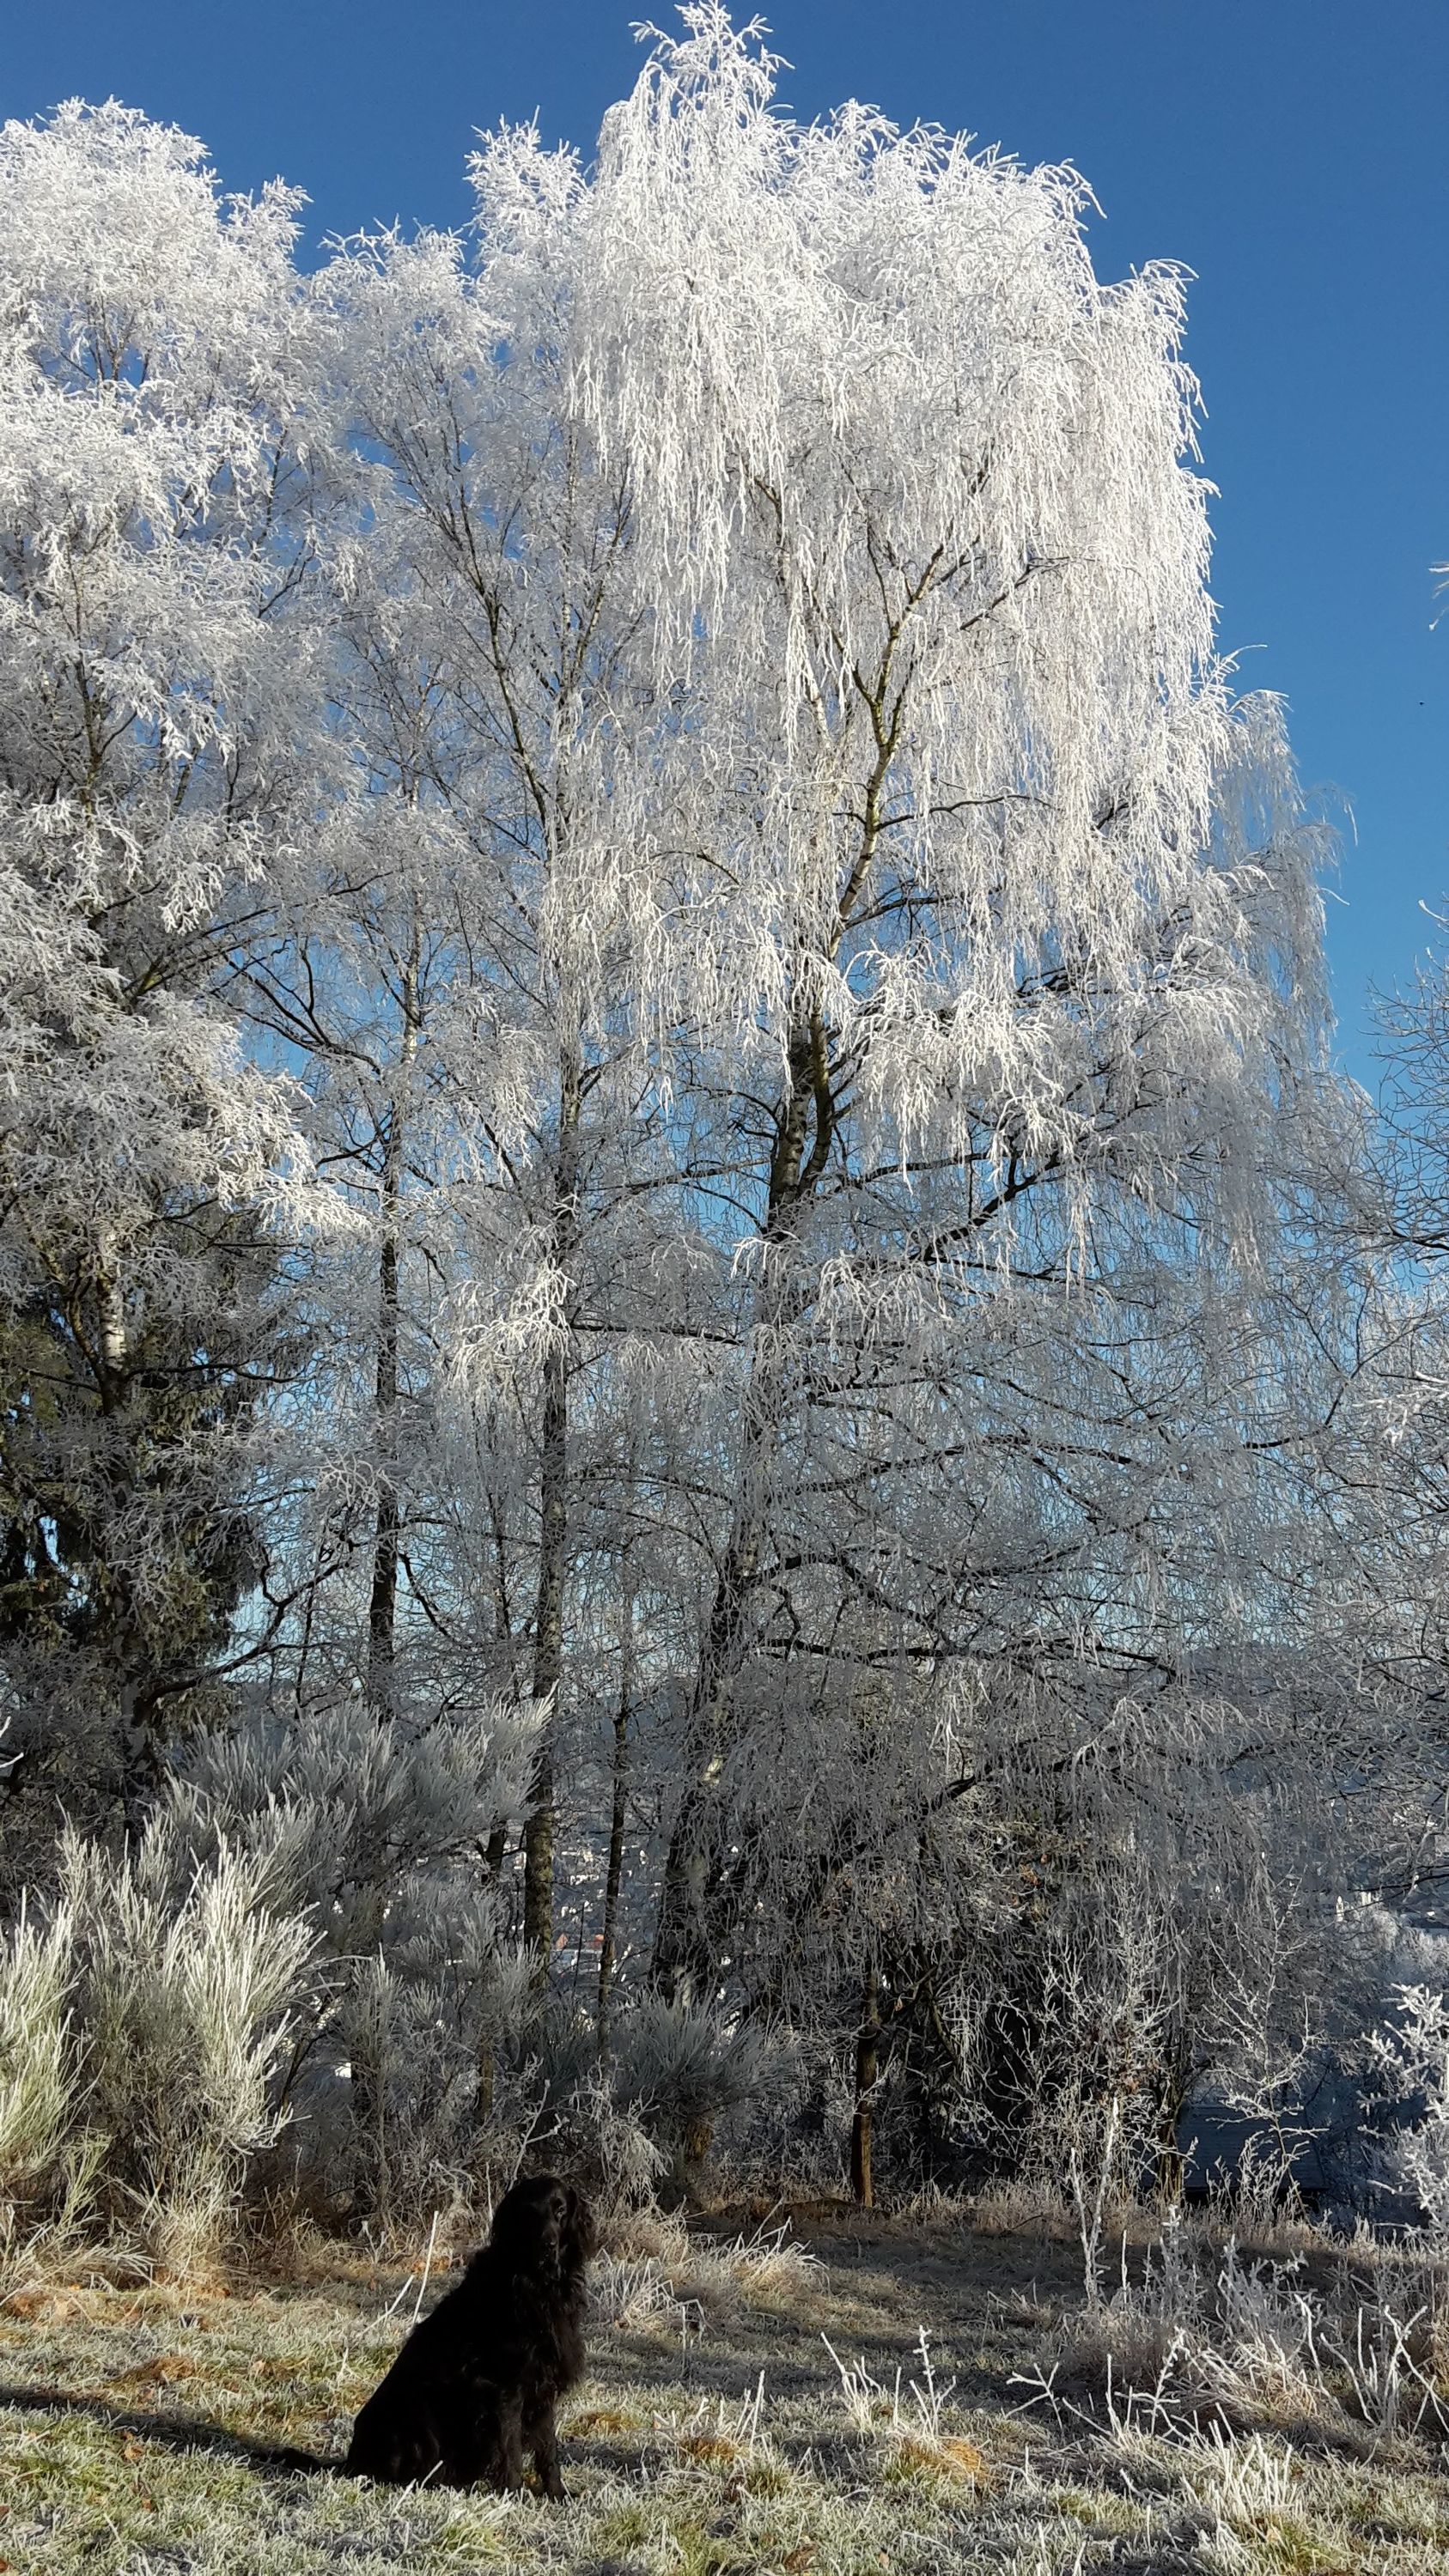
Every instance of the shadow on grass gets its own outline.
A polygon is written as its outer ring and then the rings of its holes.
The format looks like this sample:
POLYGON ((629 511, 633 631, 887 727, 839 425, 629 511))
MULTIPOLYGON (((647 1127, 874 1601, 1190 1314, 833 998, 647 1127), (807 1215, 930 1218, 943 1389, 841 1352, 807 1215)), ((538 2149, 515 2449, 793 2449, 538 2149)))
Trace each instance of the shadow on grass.
MULTIPOLYGON (((277 2476, 345 2474, 341 2458, 326 2458, 289 2447, 268 2444, 197 2417, 113 2408, 102 2399, 32 2386, 0 2385, 0 2412, 41 2413, 84 2418, 110 2434, 154 2442, 178 2454, 201 2453, 248 2465, 259 2473, 277 2476)), ((636 2482, 644 2475, 637 2446, 572 2440, 564 2436, 564 2457, 602 2468, 621 2482, 636 2482)))
POLYGON ((266 2444, 200 2418, 113 2408, 102 2399, 35 2387, 0 2385, 0 2409, 84 2417, 109 2432, 156 2442, 178 2453, 202 2452, 239 2461, 275 2474, 326 2474, 339 2470, 342 2463, 288 2447, 266 2444))

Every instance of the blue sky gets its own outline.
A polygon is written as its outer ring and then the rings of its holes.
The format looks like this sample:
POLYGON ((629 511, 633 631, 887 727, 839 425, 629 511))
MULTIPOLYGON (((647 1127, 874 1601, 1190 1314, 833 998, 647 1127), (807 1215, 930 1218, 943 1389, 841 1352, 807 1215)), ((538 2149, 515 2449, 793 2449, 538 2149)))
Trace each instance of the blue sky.
MULTIPOLYGON (((889 0, 773 0, 774 46, 791 60, 781 96, 808 117, 854 94, 895 117, 961 127, 1030 161, 1073 159, 1102 201, 1092 254, 1104 277, 1162 255, 1194 269, 1188 354, 1205 387, 1205 468, 1217 485, 1215 583, 1224 646, 1242 653, 1242 683, 1284 692, 1303 776, 1353 809, 1328 930, 1345 1061, 1371 1082, 1367 988, 1404 984, 1434 933, 1420 906, 1449 909, 1449 597, 1437 602, 1431 566, 1449 553, 1449 8, 1439 0, 889 0)), ((68 0, 23 8, 14 0, 0 63, 0 114, 31 117, 65 96, 116 96, 202 136, 227 187, 248 189, 279 173, 312 195, 312 240, 397 216, 453 224, 467 212, 461 165, 476 127, 537 112, 546 137, 591 145, 603 110, 635 77, 629 0, 68 0)))

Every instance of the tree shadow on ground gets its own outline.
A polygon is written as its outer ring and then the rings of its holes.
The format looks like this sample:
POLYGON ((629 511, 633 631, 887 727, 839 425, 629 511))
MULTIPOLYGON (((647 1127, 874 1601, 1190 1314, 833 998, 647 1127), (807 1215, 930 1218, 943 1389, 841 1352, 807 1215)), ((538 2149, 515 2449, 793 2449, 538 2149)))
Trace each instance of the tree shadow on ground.
POLYGON ((331 2473, 341 2468, 341 2462, 280 2445, 268 2444, 198 2417, 114 2408, 99 2398, 31 2386, 0 2385, 0 2409, 80 2416, 113 2433, 153 2441, 180 2453, 199 2451, 244 2462, 259 2470, 281 2475, 331 2473))

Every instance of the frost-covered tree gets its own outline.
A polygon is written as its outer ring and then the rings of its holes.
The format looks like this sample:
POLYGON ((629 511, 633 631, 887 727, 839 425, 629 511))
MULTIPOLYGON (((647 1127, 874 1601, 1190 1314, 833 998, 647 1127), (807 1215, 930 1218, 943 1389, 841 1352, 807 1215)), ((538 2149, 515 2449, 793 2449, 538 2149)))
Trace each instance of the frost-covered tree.
MULTIPOLYGON (((512 129, 484 145, 472 252, 435 236, 358 245, 335 274, 347 412, 366 503, 354 581, 379 585, 365 653, 370 778, 386 736, 389 793, 447 841, 448 1030, 436 1047, 473 1220, 453 1316, 486 1427, 484 1472, 539 1697, 560 1725, 579 1685, 566 1640, 589 1626, 611 1387, 689 1436, 615 1507, 679 1540, 673 1658, 650 1678, 687 1704, 659 1970, 710 1982, 720 1938, 700 1916, 722 1855, 718 1784, 755 1753, 733 1698, 751 1656, 812 1655, 830 1693, 839 1661, 926 1664, 1022 1638, 1150 1651, 1202 1569, 1162 1570, 1202 1518, 1201 1474, 1226 1509, 1243 1414, 1227 1355, 1274 1230, 1272 1168, 1312 1066, 1319 1006, 1311 859, 1271 709, 1233 709, 1212 645, 1203 486, 1194 477, 1176 274, 1100 287, 1081 240, 1081 187, 850 111, 807 131, 776 114, 758 31, 696 6, 606 126, 593 172, 512 129)), ((545 1751, 529 1838, 529 1934, 547 1937, 553 1801, 545 1751)))
MULTIPOLYGON (((450 2154, 488 2097, 483 1997, 508 1940, 597 2019, 595 2058, 630 2065, 629 1981, 652 1975, 654 2022, 712 2062, 714 2007, 795 2019, 844 2085, 861 2181, 882 2085, 940 2130, 974 2083, 1007 2133, 1011 2033, 1046 2025, 1048 1991, 1111 2020, 1160 2153, 1185 2086, 1229 2051, 1207 1993, 1217 1964, 1259 2037, 1293 2018, 1249 1971, 1258 1921, 1313 1949, 1262 1856, 1329 1738, 1265 1691, 1210 1682, 1226 1650, 1357 1648, 1407 1584, 1373 1485, 1384 1400, 1348 1396, 1370 1311, 1354 1123, 1326 1071, 1314 831, 1271 702, 1235 699, 1216 645, 1177 271, 1101 284, 1087 255, 1083 184, 851 106, 809 128, 779 113, 762 28, 692 0, 583 164, 510 127, 483 142, 468 234, 364 237, 299 282, 288 195, 222 203, 193 145, 120 110, 73 110, 4 138, 3 1030, 3 1624, 50 1659, 104 1647, 152 1751, 169 1708, 245 1667, 176 1774, 200 1839, 307 1804, 322 1909, 381 2141, 385 2020, 436 2067, 450 2154), (341 1215, 323 1238, 278 1225, 312 1171, 341 1215)), ((1033 2118, 1071 2088, 1037 2047, 1033 2118)))
MULTIPOLYGON (((409 1083, 429 1139, 404 1157, 414 1182, 412 1255, 383 1274, 384 1310, 435 1305, 432 1376, 469 1404, 473 1461, 449 1449, 473 1505, 472 1610, 489 1603, 494 1660, 539 1704, 544 1726, 525 1836, 523 1925, 537 1950, 552 1938, 557 1746, 565 1722, 567 1591, 587 1538, 579 1523, 587 1450, 605 1447, 638 1317, 660 1307, 652 1269, 678 1252, 651 1204, 676 1176, 657 1047, 658 948, 676 893, 667 854, 698 765, 647 649, 654 614, 637 578, 628 475, 604 473, 568 394, 568 313, 579 291, 575 228, 547 220, 570 196, 569 165, 538 161, 543 207, 519 199, 518 138, 504 136, 476 165, 480 212, 473 247, 435 236, 358 244, 331 275, 339 339, 339 421, 366 534, 342 564, 351 650, 344 730, 375 817, 371 849, 428 848, 409 1083)), ((433 1592, 432 1615, 457 1616, 458 1567, 433 1592)), ((408 1588, 424 1576, 422 1540, 408 1588)))
POLYGON ((713 1572, 690 1691, 690 1785, 675 1826, 660 1937, 661 1972, 712 1975, 720 1941, 702 1917, 721 1859, 711 1788, 732 1758, 736 1678, 770 1633, 807 1649, 853 1625, 877 1653, 934 1659, 1046 1623, 1071 1644, 1145 1643, 1157 1612, 1146 1586, 1185 1480, 1223 1459, 1235 1330, 1273 1234, 1274 1133, 1293 1115, 1316 1050, 1319 984, 1312 862, 1269 709, 1233 710, 1213 648, 1204 488, 1193 472, 1179 276, 1162 268, 1104 289, 1086 257, 1081 186, 852 109, 804 130, 773 111, 771 59, 716 6, 692 7, 605 128, 592 182, 547 191, 534 145, 514 143, 516 197, 579 236, 568 384, 604 458, 627 480, 659 678, 678 694, 712 812, 680 863, 669 937, 679 1025, 696 1040, 695 1092, 718 1112, 697 1184, 734 1288, 725 1368, 696 1353, 719 1434, 710 1479, 730 1501, 707 1535, 713 1572))
POLYGON ((257 1404, 284 1368, 284 1346, 266 1304, 274 1266, 265 1215, 284 1195, 296 1145, 286 1082, 245 1056, 211 989, 266 910, 275 840, 316 793, 305 711, 311 675, 288 612, 311 555, 306 482, 293 433, 306 315, 291 262, 297 198, 276 186, 255 202, 222 199, 196 143, 129 110, 69 105, 41 126, 7 125, 0 137, 0 945, 5 981, 0 1169, 0 1360, 3 1364, 3 1623, 8 1639, 90 1648, 89 1689, 115 1690, 131 1734, 127 1779, 144 1774, 161 1706, 214 1658, 264 1546, 244 1454, 257 1404))

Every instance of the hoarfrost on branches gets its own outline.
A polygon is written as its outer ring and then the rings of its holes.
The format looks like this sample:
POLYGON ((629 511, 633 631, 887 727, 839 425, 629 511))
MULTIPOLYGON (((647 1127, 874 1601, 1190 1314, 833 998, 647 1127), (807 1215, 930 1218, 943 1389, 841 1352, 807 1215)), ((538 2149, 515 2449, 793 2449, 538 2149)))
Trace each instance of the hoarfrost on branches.
MULTIPOLYGON (((1306 2046, 1286 1989, 1368 1974, 1336 1915, 1359 1850, 1421 1852, 1434 1757, 1386 1758, 1427 1656, 1377 1459, 1389 1424, 1427 1529, 1435 1323, 1371 1257, 1385 1197, 1328 1054, 1317 877, 1326 857, 1272 700, 1237 697, 1216 639, 1179 270, 1102 284, 1087 253, 1085 183, 853 105, 810 127, 780 112, 764 28, 698 0, 649 49, 590 166, 514 126, 482 139, 467 232, 364 235, 300 276, 295 192, 223 199, 196 143, 112 103, 0 135, 0 1355, 6 1378, 0 1632, 19 1763, 3 1815, 44 1878, 53 1799, 87 1772, 96 1823, 167 1832, 197 1867, 260 1857, 322 1926, 331 1965, 313 2039, 355 2070, 329 2189, 372 2218, 428 2175, 478 2173, 587 2060, 596 2108, 651 2021, 612 2012, 644 1980, 690 2063, 725 2065, 743 2022, 793 2016, 822 2096, 847 2088, 856 2186, 869 2189, 875 2107, 895 2101, 902 2161, 1015 2147, 1062 2172, 1109 2102, 1076 2082, 1102 2024, 1139 2095, 1119 2151, 1172 2166, 1176 2112, 1207 2073, 1269 2093, 1306 2046)), ((743 2106, 702 2084, 672 2149, 743 2106)))

